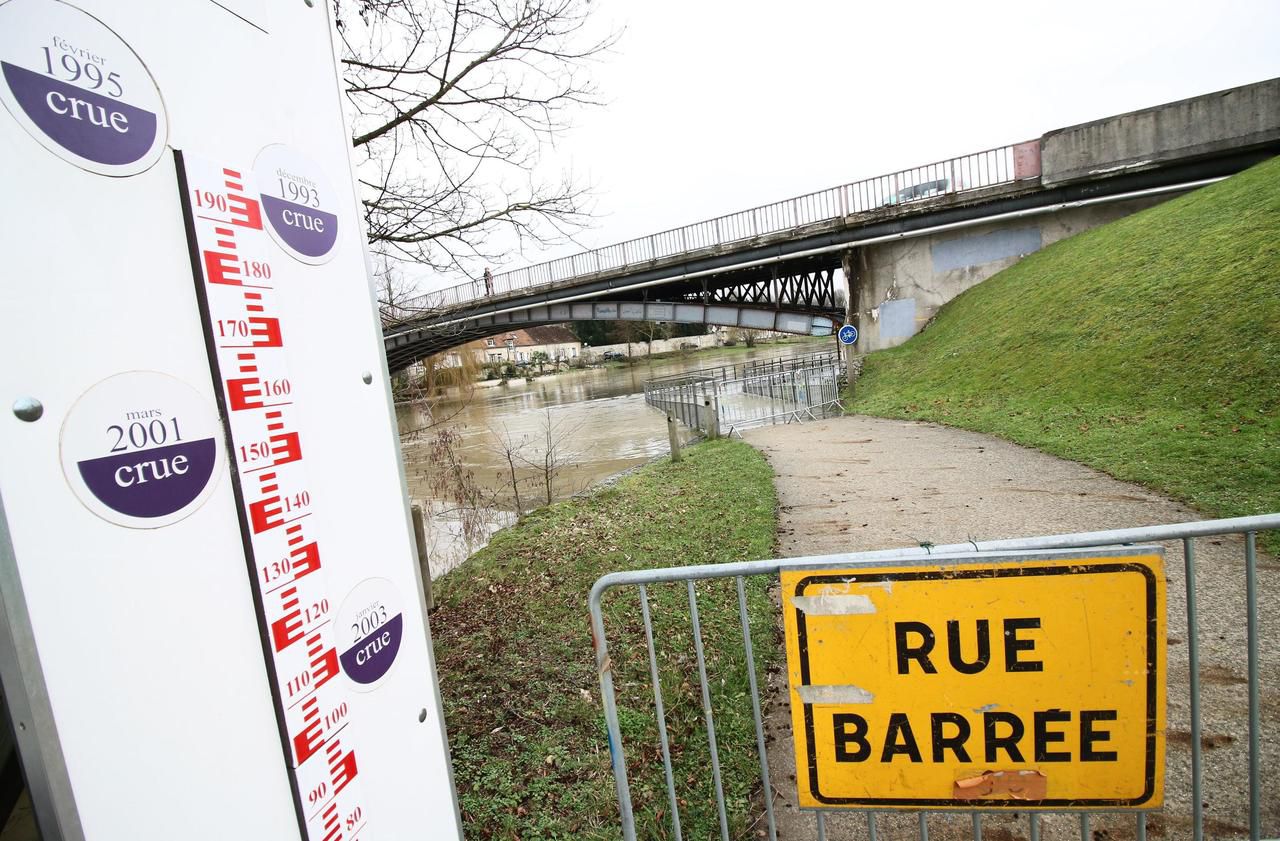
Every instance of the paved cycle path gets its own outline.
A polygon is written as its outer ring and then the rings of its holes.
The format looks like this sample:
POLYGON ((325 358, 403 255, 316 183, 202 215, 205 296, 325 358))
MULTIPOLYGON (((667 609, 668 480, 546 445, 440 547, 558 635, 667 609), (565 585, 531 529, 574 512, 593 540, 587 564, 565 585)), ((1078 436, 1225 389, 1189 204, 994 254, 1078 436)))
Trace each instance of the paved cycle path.
MULTIPOLYGON (((748 432, 745 439, 764 453, 773 467, 780 508, 777 542, 780 556, 798 556, 1129 527, 1206 519, 1190 508, 1083 466, 984 435, 932 424, 852 416, 825 421, 764 428, 748 432)), ((1206 838, 1247 838, 1247 705, 1243 538, 1203 538, 1196 542, 1202 668, 1206 838)), ((1149 838, 1190 838, 1190 744, 1183 547, 1179 542, 1166 545, 1168 580, 1168 753, 1165 809, 1148 817, 1149 838)), ((1259 572, 1263 722, 1263 838, 1280 836, 1280 564, 1260 555, 1259 572)), ((785 670, 770 676, 767 720, 775 812, 783 841, 817 838, 813 816, 796 810, 795 774, 785 670)), ((1011 841, 1028 837, 1027 820, 988 818, 982 822, 986 841, 1011 841)), ((970 838, 970 818, 932 816, 929 822, 930 839, 970 838)), ((866 817, 850 815, 827 821, 828 839, 867 839, 866 817)), ((1092 819, 1093 839, 1135 838, 1134 820, 1092 819)), ((917 820, 890 817, 877 821, 878 839, 917 838, 917 820)), ((1042 839, 1081 838, 1079 821, 1059 818, 1042 821, 1042 839)), ((763 820, 756 827, 757 837, 765 837, 763 820)))

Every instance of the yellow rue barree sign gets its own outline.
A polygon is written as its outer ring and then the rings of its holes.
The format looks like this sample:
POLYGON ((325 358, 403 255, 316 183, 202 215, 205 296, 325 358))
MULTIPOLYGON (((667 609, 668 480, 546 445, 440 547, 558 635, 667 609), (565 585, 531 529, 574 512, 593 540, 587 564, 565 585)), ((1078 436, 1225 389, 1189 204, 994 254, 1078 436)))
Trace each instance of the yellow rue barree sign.
POLYGON ((1162 804, 1165 740, 1165 582, 1161 549, 1145 547, 1135 550, 957 558, 919 565, 788 571, 781 573, 799 800, 801 807, 962 808, 1153 808, 1162 804))

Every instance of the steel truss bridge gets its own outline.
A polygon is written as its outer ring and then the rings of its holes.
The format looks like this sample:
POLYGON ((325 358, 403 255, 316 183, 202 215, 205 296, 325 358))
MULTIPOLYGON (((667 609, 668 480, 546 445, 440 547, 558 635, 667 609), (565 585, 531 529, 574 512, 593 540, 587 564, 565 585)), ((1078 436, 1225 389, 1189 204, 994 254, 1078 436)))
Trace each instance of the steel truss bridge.
POLYGON ((736 268, 689 278, 673 277, 656 286, 610 288, 611 283, 556 284, 545 290, 520 290, 469 299, 451 305, 441 303, 437 294, 399 309, 384 330, 390 370, 397 371, 426 356, 472 340, 517 328, 584 320, 648 321, 740 327, 806 335, 829 335, 843 316, 843 300, 837 300, 836 260, 809 257, 790 262, 736 268))
POLYGON ((1038 187, 1038 144, 1032 140, 851 183, 493 276, 489 282, 477 280, 424 295, 386 313, 385 342, 390 370, 397 371, 421 358, 472 340, 517 328, 577 320, 661 321, 754 328, 809 335, 828 335, 844 316, 843 299, 837 295, 837 275, 846 232, 940 208, 977 203, 1038 187))

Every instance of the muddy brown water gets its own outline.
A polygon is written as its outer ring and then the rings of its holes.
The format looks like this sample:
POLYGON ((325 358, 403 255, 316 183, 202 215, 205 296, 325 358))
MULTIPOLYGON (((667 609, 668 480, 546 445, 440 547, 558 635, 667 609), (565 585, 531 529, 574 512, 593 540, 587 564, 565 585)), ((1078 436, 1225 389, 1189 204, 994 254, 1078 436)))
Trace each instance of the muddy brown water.
MULTIPOLYGON (((644 405, 643 383, 655 377, 756 360, 785 357, 834 349, 834 338, 761 345, 753 349, 714 349, 666 359, 644 358, 642 345, 636 345, 634 364, 566 371, 532 380, 513 379, 503 386, 495 382, 479 383, 467 394, 454 393, 432 404, 405 404, 397 407, 409 494, 427 513, 428 548, 433 578, 455 567, 484 545, 491 534, 514 521, 516 506, 503 441, 510 440, 517 449, 516 475, 524 511, 548 501, 542 467, 549 435, 564 461, 551 489, 551 500, 560 500, 670 452, 665 415, 644 405), (479 512, 483 527, 466 536, 457 504, 432 486, 441 469, 431 459, 431 436, 442 425, 459 435, 457 452, 489 503, 479 512)), ((682 443, 692 436, 688 430, 680 428, 682 443)))

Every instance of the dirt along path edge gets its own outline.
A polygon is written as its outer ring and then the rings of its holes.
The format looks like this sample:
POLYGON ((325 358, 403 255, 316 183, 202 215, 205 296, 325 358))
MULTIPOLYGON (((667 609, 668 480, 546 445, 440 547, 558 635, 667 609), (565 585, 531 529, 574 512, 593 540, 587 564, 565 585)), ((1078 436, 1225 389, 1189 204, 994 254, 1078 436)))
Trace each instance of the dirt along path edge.
MULTIPOLYGON (((984 435, 933 424, 851 416, 818 422, 769 427, 748 432, 745 439, 764 453, 774 471, 779 504, 778 552, 787 557, 1130 527, 1206 519, 1188 507, 1086 467, 984 435)), ((1246 649, 1243 538, 1199 539, 1196 552, 1200 629, 1206 838, 1248 838, 1246 649)), ((1168 749, 1165 809, 1148 817, 1149 837, 1189 838, 1191 822, 1187 627, 1182 544, 1165 545, 1168 582, 1168 749)), ((1266 676, 1279 674, 1280 568, 1272 558, 1259 557, 1258 578, 1263 716, 1263 837, 1280 837, 1280 687, 1266 676)), ((765 714, 779 839, 817 839, 814 815, 798 810, 786 672, 770 675, 765 714)), ((984 838, 1005 841, 1028 838, 1026 816, 984 819, 984 838)), ((868 838, 866 816, 849 814, 827 820, 828 840, 868 838)), ((970 819, 933 814, 929 820, 930 839, 970 838, 970 819)), ((1135 819, 1098 816, 1091 822, 1094 839, 1135 838, 1135 819)), ((917 838, 916 817, 881 817, 877 822, 878 838, 917 838)), ((1067 817, 1042 821, 1042 839, 1080 838, 1080 823, 1067 817)), ((756 834, 765 838, 761 821, 756 834)))

